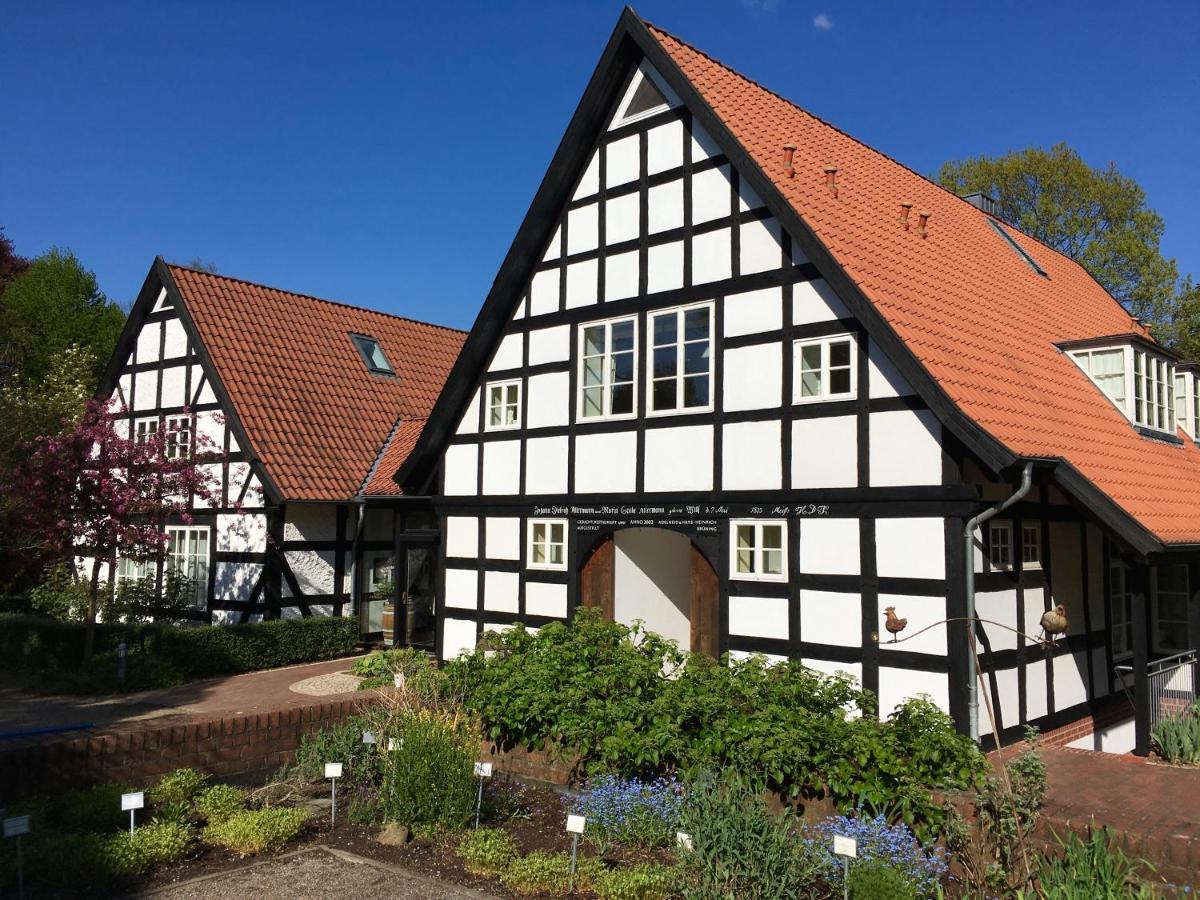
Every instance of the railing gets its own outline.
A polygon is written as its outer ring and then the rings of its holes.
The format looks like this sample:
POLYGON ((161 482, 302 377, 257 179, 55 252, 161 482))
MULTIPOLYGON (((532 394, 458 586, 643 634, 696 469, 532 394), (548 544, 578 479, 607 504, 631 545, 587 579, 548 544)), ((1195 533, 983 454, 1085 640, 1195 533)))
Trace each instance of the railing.
MULTIPOLYGON (((1150 725, 1151 731, 1161 720, 1182 714, 1196 702, 1197 668, 1197 651, 1190 650, 1151 661, 1147 667, 1150 702, 1150 725)), ((1115 670, 1127 695, 1133 704, 1133 665, 1116 665, 1115 670)))

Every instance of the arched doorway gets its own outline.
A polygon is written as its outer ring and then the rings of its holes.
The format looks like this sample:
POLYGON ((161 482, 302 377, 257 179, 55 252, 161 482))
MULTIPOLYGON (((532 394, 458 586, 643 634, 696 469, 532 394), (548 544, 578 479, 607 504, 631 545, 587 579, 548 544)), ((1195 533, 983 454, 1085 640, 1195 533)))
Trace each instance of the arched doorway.
POLYGON ((625 528, 602 540, 592 551, 580 571, 580 606, 600 609, 606 619, 629 624, 638 619, 644 621, 647 628, 677 641, 681 647, 715 657, 719 650, 719 581, 713 567, 687 536, 663 528, 625 528))

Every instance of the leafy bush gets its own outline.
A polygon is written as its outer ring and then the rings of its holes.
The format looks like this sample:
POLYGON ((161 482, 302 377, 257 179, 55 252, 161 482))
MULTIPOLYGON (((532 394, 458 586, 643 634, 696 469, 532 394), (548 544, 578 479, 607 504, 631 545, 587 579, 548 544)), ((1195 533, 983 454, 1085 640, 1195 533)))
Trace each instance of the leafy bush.
POLYGON ((156 786, 149 789, 148 798, 155 807, 173 803, 187 803, 193 800, 206 785, 207 776, 197 770, 190 768, 180 768, 163 777, 156 786))
POLYGON ((1200 765, 1200 701, 1181 715, 1164 718, 1155 725, 1151 735, 1156 751, 1164 758, 1171 762, 1192 765, 1200 765))
POLYGON ((758 787, 730 774, 723 779, 701 778, 689 789, 683 805, 680 828, 691 837, 691 849, 679 849, 679 875, 690 900, 722 900, 733 897, 755 900, 824 897, 820 880, 823 860, 797 832, 799 823, 790 812, 771 814, 758 787))
POLYGON ((179 801, 154 806, 151 822, 156 823, 169 823, 190 826, 192 809, 190 803, 179 801))
MULTIPOLYGON (((514 893, 523 895, 543 893, 558 896, 567 895, 570 885, 570 858, 566 853, 550 854, 540 850, 514 860, 501 877, 504 886, 514 893)), ((574 883, 576 890, 590 890, 600 876, 604 866, 593 858, 578 857, 574 883)))
POLYGON ((848 880, 850 897, 854 900, 919 900, 923 896, 933 896, 918 894, 909 879, 896 869, 880 861, 872 860, 852 863, 848 880))
POLYGON ((609 775, 594 777, 578 798, 564 798, 574 811, 587 817, 587 828, 584 837, 603 854, 615 843, 637 848, 650 849, 671 843, 674 838, 682 801, 682 790, 677 781, 661 778, 651 781, 624 779, 609 775))
POLYGON ((231 850, 243 856, 277 850, 300 833, 310 813, 305 809, 282 807, 272 807, 250 811, 242 811, 210 825, 204 829, 203 838, 206 843, 231 850))
POLYGON ((643 863, 631 867, 609 869, 596 876, 592 889, 600 900, 664 900, 676 896, 677 873, 672 868, 654 863, 643 863))
POLYGON ((387 819, 410 825, 437 824, 452 830, 465 826, 474 816, 477 787, 474 771, 474 763, 479 750, 479 736, 463 719, 447 714, 423 710, 397 717, 386 737, 398 740, 397 749, 381 751, 376 757, 382 760, 383 772, 380 803, 387 819))
POLYGON ((214 824, 225 821, 243 810, 245 804, 243 792, 234 786, 222 784, 218 784, 207 788, 200 793, 196 799, 196 808, 209 824, 214 824))
POLYGON ((437 671, 435 664, 426 652, 406 647, 374 652, 356 661, 352 669, 352 673, 365 679, 359 685, 360 690, 393 686, 395 675, 403 675, 408 689, 423 693, 436 689, 437 671))
POLYGON ((192 830, 186 824, 160 822, 138 827, 133 833, 123 832, 114 835, 106 841, 104 848, 107 872, 115 879, 122 880, 140 876, 159 866, 172 864, 183 859, 193 842, 192 830))
POLYGON ((458 845, 456 852, 467 871, 479 876, 491 877, 500 876, 519 855, 515 840, 505 830, 492 828, 481 828, 467 832, 458 845))
POLYGON ((291 770, 304 780, 312 782, 324 780, 324 765, 330 762, 342 762, 344 767, 340 787, 350 788, 377 780, 381 761, 376 748, 362 743, 362 734, 373 727, 368 719, 362 716, 351 716, 343 722, 302 737, 301 743, 293 759, 291 770))
POLYGON ((1040 889, 1039 896, 1052 900, 1074 900, 1079 897, 1094 900, 1135 900, 1153 897, 1153 893, 1148 886, 1138 883, 1137 872, 1139 865, 1149 868, 1143 861, 1130 859, 1119 847, 1110 845, 1107 829, 1090 828, 1087 841, 1083 840, 1075 833, 1070 834, 1065 842, 1059 840, 1062 857, 1044 856, 1037 870, 1037 879, 1040 889))
POLYGON ((52 810, 52 817, 63 830, 70 832, 104 833, 112 831, 128 824, 128 813, 121 811, 121 795, 133 790, 127 786, 110 784, 67 792, 52 810))
MULTIPOLYGON (((70 834, 36 828, 21 840, 25 883, 41 885, 48 893, 52 890, 74 891, 82 884, 106 883, 111 880, 111 868, 108 857, 106 839, 94 833, 70 834)), ((15 840, 0 841, 0 882, 7 886, 15 885, 16 878, 15 840)))
POLYGON ((41 582, 30 590, 29 595, 30 606, 36 613, 61 621, 82 621, 86 614, 88 603, 88 586, 84 580, 78 577, 72 564, 64 562, 48 568, 44 573, 41 582))
MULTIPOLYGON (((912 832, 903 824, 891 824, 882 815, 874 817, 837 816, 827 819, 805 830, 805 838, 813 844, 813 852, 824 859, 823 876, 831 885, 840 886, 843 878, 842 860, 832 853, 833 835, 841 835, 853 838, 857 841, 857 859, 852 868, 861 867, 891 870, 908 888, 908 895, 930 896, 946 873, 948 866, 943 851, 938 847, 927 853, 917 841, 912 832)), ((875 875, 868 876, 881 884, 890 883, 891 875, 875 875)))

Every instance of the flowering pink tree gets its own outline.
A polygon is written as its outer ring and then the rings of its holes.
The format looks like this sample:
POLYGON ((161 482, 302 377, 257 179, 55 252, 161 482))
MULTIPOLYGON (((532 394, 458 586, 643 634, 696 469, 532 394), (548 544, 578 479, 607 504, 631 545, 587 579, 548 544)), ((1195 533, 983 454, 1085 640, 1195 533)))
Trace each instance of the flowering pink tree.
POLYGON ((165 547, 167 521, 190 523, 192 502, 219 506, 220 484, 204 464, 221 460, 211 441, 191 429, 185 436, 161 429, 150 435, 123 434, 118 428, 119 413, 112 413, 100 402, 91 400, 78 424, 63 433, 33 440, 24 459, 12 470, 8 487, 9 518, 22 537, 22 550, 49 559, 84 557, 91 560, 88 576, 87 632, 84 663, 91 657, 102 572, 106 565, 114 566, 118 556, 141 560, 157 556, 165 547))

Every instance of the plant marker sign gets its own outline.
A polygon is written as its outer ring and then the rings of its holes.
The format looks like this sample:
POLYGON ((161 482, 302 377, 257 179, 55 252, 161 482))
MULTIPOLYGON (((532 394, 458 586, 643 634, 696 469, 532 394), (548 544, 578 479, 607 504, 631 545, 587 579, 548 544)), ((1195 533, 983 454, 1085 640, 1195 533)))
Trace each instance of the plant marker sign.
POLYGON ((393 682, 395 688, 402 689, 405 687, 406 679, 404 673, 398 672, 394 674, 393 682))
POLYGON ((336 825, 336 779, 343 776, 343 764, 340 762, 329 762, 325 764, 324 774, 326 778, 331 780, 331 828, 336 825))
POLYGON ((403 739, 389 738, 388 741, 388 751, 396 751, 401 749, 403 745, 403 739))
POLYGON ((373 745, 377 744, 377 740, 375 734, 369 731, 364 731, 362 734, 362 743, 365 745, 373 745))
POLYGON ((694 850, 694 844, 692 838, 688 833, 681 831, 676 831, 676 843, 681 849, 690 850, 688 851, 694 850))
POLYGON ((566 821, 566 831, 572 835, 572 844, 569 883, 569 891, 573 893, 577 859, 577 848, 580 835, 584 832, 586 824, 586 817, 579 815, 569 814, 566 821))
POLYGON ((122 794, 121 799, 121 810, 130 812, 130 826, 129 830, 131 835, 135 832, 135 811, 144 808, 145 802, 144 792, 140 791, 122 794))
POLYGON ((833 839, 833 851, 835 855, 843 857, 843 874, 844 896, 845 900, 849 900, 849 873, 850 859, 857 857, 857 842, 855 838, 834 834, 833 839))
POLYGON ((482 796, 484 779, 492 777, 493 765, 491 762, 474 762, 474 773, 479 779, 475 820, 475 828, 479 829, 480 821, 482 796))
POLYGON ((29 815, 11 817, 3 819, 3 838, 16 838, 16 861, 18 888, 18 896, 23 900, 24 896, 23 883, 23 862, 21 840, 21 836, 30 833, 31 827, 31 819, 29 815))

